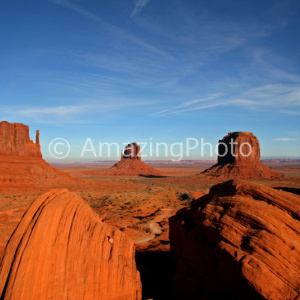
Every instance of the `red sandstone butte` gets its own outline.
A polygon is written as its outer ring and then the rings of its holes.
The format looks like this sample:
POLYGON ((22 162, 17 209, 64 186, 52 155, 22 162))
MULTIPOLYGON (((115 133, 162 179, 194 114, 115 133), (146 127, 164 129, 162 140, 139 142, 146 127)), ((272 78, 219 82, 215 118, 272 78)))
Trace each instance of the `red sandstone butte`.
POLYGON ((3 120, 0 124, 0 184, 20 184, 47 185, 70 184, 77 183, 82 180, 73 177, 68 174, 49 165, 42 157, 39 139, 39 131, 36 132, 36 144, 29 138, 29 127, 20 123, 9 123, 3 120))
POLYGON ((137 300, 141 300, 141 286, 140 275, 136 267, 134 242, 119 230, 102 222, 98 215, 77 195, 65 189, 60 190, 56 189, 43 194, 29 207, 7 245, 0 267, 0 298, 4 300, 20 299, 25 300, 58 299, 74 299, 137 300))
POLYGON ((171 251, 176 263, 176 271, 175 280, 179 299, 300 299, 300 196, 261 185, 241 180, 231 180, 212 187, 209 194, 193 202, 189 207, 179 210, 174 217, 169 218, 171 251))
POLYGON ((136 145, 138 144, 134 142, 135 143, 128 144, 125 148, 123 152, 121 154, 121 160, 126 159, 135 159, 139 160, 141 159, 140 146, 136 145))
POLYGON ((131 143, 126 146, 124 150, 121 154, 121 160, 112 167, 112 171, 114 172, 114 175, 127 176, 162 176, 162 173, 152 167, 141 161, 140 145, 139 147, 136 143, 131 143))
POLYGON ((218 152, 218 163, 201 173, 212 177, 229 178, 252 179, 261 178, 270 179, 283 177, 283 175, 271 169, 262 163, 260 161, 260 148, 258 139, 250 132, 231 132, 219 141, 218 152))
POLYGON ((0 155, 11 156, 36 157, 42 157, 39 140, 39 132, 37 129, 36 136, 36 143, 30 140, 29 133, 29 126, 19 123, 9 123, 3 120, 0 124, 0 155))

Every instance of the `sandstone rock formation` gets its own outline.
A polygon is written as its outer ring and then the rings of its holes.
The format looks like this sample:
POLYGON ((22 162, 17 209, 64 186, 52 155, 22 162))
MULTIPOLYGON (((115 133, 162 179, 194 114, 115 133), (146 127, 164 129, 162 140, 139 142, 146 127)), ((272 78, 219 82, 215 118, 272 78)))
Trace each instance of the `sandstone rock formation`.
POLYGON ((7 245, 0 268, 0 298, 4 300, 11 299, 33 300, 48 299, 102 299, 109 300, 122 299, 127 300, 141 299, 141 287, 140 276, 135 263, 135 253, 133 241, 117 229, 101 222, 98 216, 77 194, 64 190, 52 190, 40 196, 28 209, 7 245))
POLYGON ((124 150, 121 154, 121 160, 126 159, 136 159, 140 160, 141 159, 140 146, 136 145, 138 144, 134 142, 135 143, 128 144, 125 148, 124 150))
POLYGON ((162 173, 152 167, 141 161, 140 145, 139 147, 136 143, 131 143, 126 146, 124 150, 121 154, 121 160, 112 167, 113 174, 123 176, 162 176, 162 173))
POLYGON ((260 148, 258 139, 250 132, 232 132, 227 134, 223 139, 219 141, 219 150, 218 163, 222 165, 229 163, 236 163, 246 161, 250 161, 255 163, 260 161, 260 148))
POLYGON ((36 143, 30 140, 29 133, 29 127, 23 124, 19 123, 9 123, 3 120, 0 124, 0 155, 13 156, 36 157, 42 157, 39 140, 39 131, 36 132, 36 143))
POLYGON ((176 215, 170 219, 170 231, 171 251, 177 263, 175 280, 179 299, 298 299, 300 291, 300 197, 297 195, 241 180, 231 180, 212 187, 209 194, 193 202, 189 207, 178 211, 176 215))
POLYGON ((233 178, 240 178, 244 179, 257 178, 281 178, 283 175, 271 169, 260 162, 260 148, 258 139, 250 132, 231 132, 220 141, 219 140, 218 153, 218 163, 201 173, 211 177, 233 178))
POLYGON ((30 139, 28 126, 18 123, 9 123, 3 120, 0 124, 0 184, 13 184, 11 185, 19 184, 50 185, 73 184, 78 184, 81 180, 70 176, 70 175, 51 166, 42 158, 39 139, 39 131, 36 132, 36 144, 30 139))

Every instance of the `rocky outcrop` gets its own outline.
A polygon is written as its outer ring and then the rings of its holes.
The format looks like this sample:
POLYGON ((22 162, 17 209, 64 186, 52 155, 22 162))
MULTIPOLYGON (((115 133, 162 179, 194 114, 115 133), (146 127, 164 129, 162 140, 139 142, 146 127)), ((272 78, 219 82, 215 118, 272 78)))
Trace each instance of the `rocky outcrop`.
POLYGON ((42 185, 58 187, 62 185, 72 185, 77 184, 83 181, 78 178, 75 178, 66 173, 51 166, 42 158, 39 139, 39 131, 36 132, 36 144, 29 138, 29 127, 20 123, 9 123, 3 120, 0 124, 0 184, 9 185, 14 185, 18 184, 27 185, 42 185))
POLYGON ((176 215, 170 219, 170 231, 171 251, 177 263, 175 280, 179 299, 298 299, 300 291, 300 197, 297 195, 241 180, 232 180, 212 187, 209 194, 193 202, 190 207, 178 211, 176 215))
POLYGON ((262 163, 260 161, 260 148, 258 139, 250 132, 231 132, 218 142, 218 163, 201 173, 212 177, 231 178, 238 178, 247 179, 264 178, 269 179, 282 177, 283 175, 271 169, 262 163))
POLYGON ((124 150, 121 154, 121 160, 113 166, 110 175, 129 176, 162 176, 162 173, 152 167, 141 161, 140 145, 139 147, 136 143, 131 143, 126 146, 124 150))
POLYGON ((230 163, 237 163, 245 161, 247 162, 251 162, 255 163, 260 162, 260 148, 258 139, 250 132, 232 132, 227 134, 223 139, 219 141, 218 150, 218 164, 223 165, 230 163))
POLYGON ((136 145, 138 144, 134 142, 135 143, 128 144, 125 148, 123 152, 122 150, 121 156, 121 160, 126 159, 135 159, 139 160, 141 159, 140 146, 136 145))
POLYGON ((4 300, 11 299, 35 300, 46 299, 131 299, 141 299, 141 287, 140 276, 135 263, 135 253, 133 241, 117 229, 101 222, 95 212, 76 194, 65 189, 61 190, 52 190, 39 197, 28 209, 7 245, 0 268, 0 298, 4 300))
POLYGON ((19 123, 9 123, 3 120, 0 124, 0 155, 11 156, 36 157, 42 157, 39 140, 39 132, 37 129, 36 136, 36 143, 30 140, 29 133, 29 127, 23 124, 19 123))

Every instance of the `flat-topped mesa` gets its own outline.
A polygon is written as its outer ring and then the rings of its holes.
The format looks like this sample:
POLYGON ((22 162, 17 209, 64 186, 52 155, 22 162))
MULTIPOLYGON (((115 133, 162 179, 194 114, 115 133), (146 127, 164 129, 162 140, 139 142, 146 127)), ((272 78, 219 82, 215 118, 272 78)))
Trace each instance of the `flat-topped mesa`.
POLYGON ((223 139, 219 141, 218 152, 218 164, 223 165, 230 163, 236 163, 244 161, 251 162, 260 162, 260 148, 258 139, 250 132, 229 132, 223 139))
POLYGON ((134 159, 141 160, 140 147, 140 145, 139 147, 135 141, 134 143, 128 144, 122 152, 121 155, 121 160, 126 159, 134 159))
POLYGON ((4 121, 0 122, 0 155, 9 156, 35 157, 42 157, 39 140, 39 130, 36 131, 36 143, 30 140, 29 131, 29 126, 19 123, 11 123, 4 121))

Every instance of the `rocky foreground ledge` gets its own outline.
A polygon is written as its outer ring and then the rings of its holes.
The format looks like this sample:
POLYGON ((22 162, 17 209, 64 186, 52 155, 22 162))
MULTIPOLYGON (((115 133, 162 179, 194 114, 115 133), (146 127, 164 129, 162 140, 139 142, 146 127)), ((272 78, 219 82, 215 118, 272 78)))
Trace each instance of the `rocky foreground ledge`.
POLYGON ((179 299, 299 299, 300 287, 300 196, 242 180, 231 180, 212 187, 209 194, 200 198, 192 203, 188 208, 181 209, 175 216, 170 218, 170 231, 171 251, 177 265, 175 278, 179 299))
POLYGON ((61 190, 52 190, 40 196, 28 209, 7 245, 0 268, 0 298, 4 300, 20 299, 25 300, 58 299, 100 299, 113 300, 117 299, 132 300, 141 300, 141 286, 140 275, 136 268, 134 244, 132 240, 119 230, 102 222, 98 216, 80 197, 65 189, 61 190))

